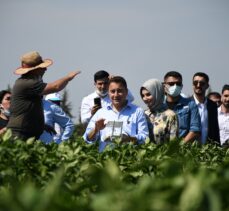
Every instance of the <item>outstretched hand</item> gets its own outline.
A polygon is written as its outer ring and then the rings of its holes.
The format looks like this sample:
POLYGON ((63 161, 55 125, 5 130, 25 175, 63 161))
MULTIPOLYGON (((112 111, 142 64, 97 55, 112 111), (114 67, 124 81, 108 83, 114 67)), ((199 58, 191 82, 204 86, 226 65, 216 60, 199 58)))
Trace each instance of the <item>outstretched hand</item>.
POLYGON ((71 80, 77 75, 81 73, 81 71, 74 71, 72 72, 71 72, 67 75, 69 79, 69 82, 71 80))

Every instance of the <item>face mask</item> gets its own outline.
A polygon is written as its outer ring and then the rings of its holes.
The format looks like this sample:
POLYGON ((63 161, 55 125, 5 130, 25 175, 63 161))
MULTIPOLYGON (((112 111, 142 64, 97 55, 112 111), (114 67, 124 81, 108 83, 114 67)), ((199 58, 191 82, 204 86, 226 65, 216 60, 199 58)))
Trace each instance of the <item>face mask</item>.
POLYGON ((5 109, 1 108, 1 113, 7 117, 11 116, 10 115, 10 111, 7 109, 5 109))
POLYGON ((168 95, 172 96, 173 97, 178 97, 176 96, 180 95, 182 87, 183 86, 177 86, 175 83, 175 85, 168 87, 167 91, 168 95))
POLYGON ((107 96, 108 92, 106 91, 107 92, 102 92, 98 90, 96 90, 96 93, 101 97, 103 97, 107 96))

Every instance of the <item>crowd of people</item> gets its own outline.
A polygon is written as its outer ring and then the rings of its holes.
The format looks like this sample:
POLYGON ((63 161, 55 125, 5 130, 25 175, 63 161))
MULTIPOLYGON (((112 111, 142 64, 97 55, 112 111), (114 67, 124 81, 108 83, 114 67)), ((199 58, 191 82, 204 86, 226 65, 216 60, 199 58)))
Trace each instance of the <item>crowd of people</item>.
MULTIPOLYGON (((112 145, 113 141, 117 138, 124 144, 130 142, 134 144, 144 144, 147 138, 152 142, 160 144, 179 138, 185 142, 197 141, 202 144, 211 143, 222 145, 228 144, 229 140, 229 85, 224 85, 221 94, 217 92, 206 93, 209 87, 209 77, 206 73, 200 72, 195 73, 192 78, 193 90, 192 96, 188 97, 182 95, 183 82, 182 75, 176 71, 171 71, 166 73, 163 81, 153 78, 145 81, 139 89, 140 97, 147 106, 146 110, 134 104, 134 96, 128 88, 126 80, 121 76, 113 76, 104 70, 100 70, 94 74, 94 82, 95 88, 94 92, 83 98, 81 104, 81 123, 85 125, 85 132, 83 136, 84 140, 90 144, 99 141, 99 152, 103 151, 107 145, 112 145)), ((53 64, 51 59, 43 59, 38 52, 34 51, 24 54, 21 58, 21 67, 15 70, 15 74, 20 75, 13 87, 12 92, 5 90, 0 91, 0 134, 2 134, 8 129, 12 130, 13 137, 25 140, 32 137, 46 144, 53 142, 58 144, 69 139, 73 133, 75 127, 70 117, 65 113, 61 107, 61 97, 58 93, 66 87, 68 83, 78 75, 81 71, 74 71, 59 79, 51 83, 45 83, 42 78, 49 66, 53 64)))

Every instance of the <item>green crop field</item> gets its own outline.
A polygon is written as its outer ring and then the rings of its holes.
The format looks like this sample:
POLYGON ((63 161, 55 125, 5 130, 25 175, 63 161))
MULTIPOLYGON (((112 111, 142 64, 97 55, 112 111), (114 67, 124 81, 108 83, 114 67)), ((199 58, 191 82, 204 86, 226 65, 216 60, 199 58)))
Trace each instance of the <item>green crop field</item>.
POLYGON ((229 150, 215 145, 207 145, 201 146, 196 143, 185 144, 178 140, 162 145, 156 145, 152 143, 136 146, 131 144, 121 145, 117 144, 107 149, 102 153, 98 153, 98 145, 87 145, 76 131, 70 141, 57 145, 58 144, 45 145, 38 141, 29 140, 25 142, 18 140, 12 140, 8 131, 0 140, 0 210, 26 210, 30 211, 53 210, 83 210, 112 211, 159 210, 163 211, 180 210, 209 210, 214 211, 229 210, 229 199, 228 195, 229 187, 229 150))

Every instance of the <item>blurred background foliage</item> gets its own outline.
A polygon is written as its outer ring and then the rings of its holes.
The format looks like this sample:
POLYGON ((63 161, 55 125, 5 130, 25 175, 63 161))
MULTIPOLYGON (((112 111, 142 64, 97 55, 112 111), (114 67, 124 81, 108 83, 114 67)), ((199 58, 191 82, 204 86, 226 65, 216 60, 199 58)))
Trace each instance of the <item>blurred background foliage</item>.
POLYGON ((214 211, 229 210, 229 199, 227 195, 229 188, 229 149, 213 145, 207 145, 201 146, 196 143, 183 144, 179 139, 163 145, 148 144, 137 146, 131 144, 117 145, 112 149, 108 147, 104 152, 98 154, 98 145, 94 144, 90 145, 85 143, 81 137, 81 125, 70 140, 59 145, 55 144, 46 145, 32 139, 26 141, 12 140, 9 130, 0 140, 0 210, 68 210, 93 210, 100 211, 153 210, 210 210, 214 211))

